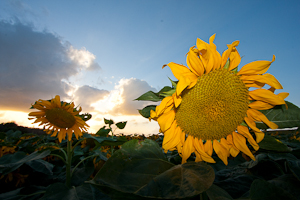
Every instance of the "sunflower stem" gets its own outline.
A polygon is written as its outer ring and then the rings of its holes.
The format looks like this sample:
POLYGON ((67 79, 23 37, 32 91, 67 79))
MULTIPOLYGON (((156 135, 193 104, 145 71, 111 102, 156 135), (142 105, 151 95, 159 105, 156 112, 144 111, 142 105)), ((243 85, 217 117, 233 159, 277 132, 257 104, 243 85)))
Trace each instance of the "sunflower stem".
POLYGON ((72 154, 72 141, 67 141, 67 157, 66 162, 67 160, 66 169, 66 186, 70 188, 71 188, 71 170, 72 154))
MULTIPOLYGON (((114 146, 111 146, 111 157, 113 155, 114 151, 114 146)), ((113 131, 111 127, 111 125, 109 125, 111 133, 112 133, 112 137, 111 135, 112 139, 114 135, 113 131)))

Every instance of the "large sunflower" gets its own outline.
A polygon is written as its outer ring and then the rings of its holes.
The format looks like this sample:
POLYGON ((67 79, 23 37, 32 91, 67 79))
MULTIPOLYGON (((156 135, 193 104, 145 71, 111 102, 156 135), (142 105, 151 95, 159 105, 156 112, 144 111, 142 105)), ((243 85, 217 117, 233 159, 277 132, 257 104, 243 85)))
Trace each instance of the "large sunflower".
POLYGON ((182 163, 185 163, 193 152, 196 156, 196 162, 203 160, 214 164, 215 160, 211 157, 214 150, 220 159, 227 165, 228 163, 227 159, 231 154, 234 158, 241 151, 254 160, 256 160, 246 144, 246 138, 255 150, 260 149, 258 144, 264 137, 264 133, 256 127, 255 121, 263 122, 273 129, 278 127, 276 124, 268 120, 266 116, 259 111, 269 109, 277 105, 285 104, 284 100, 289 94, 285 93, 274 94, 275 89, 282 89, 281 85, 274 76, 265 73, 275 59, 274 55, 272 61, 255 61, 247 64, 237 71, 241 58, 236 48, 240 41, 236 41, 229 45, 227 50, 223 52, 222 57, 216 49, 214 42, 215 34, 209 38, 209 44, 197 38, 196 46, 191 47, 187 55, 187 63, 188 67, 178 64, 172 62, 168 64, 174 75, 178 80, 175 93, 171 96, 165 97, 155 111, 152 110, 150 118, 155 120, 159 123, 161 132, 164 132, 163 148, 165 151, 177 149, 182 157, 182 163), (254 131, 256 139, 255 141, 249 131, 249 127, 254 131), (269 89, 261 88, 266 84, 270 85, 269 89), (253 87, 258 89, 248 90, 253 87))
MULTIPOLYGON (((60 96, 56 95, 54 99, 48 100, 41 100, 36 101, 32 107, 41 111, 33 112, 29 113, 29 116, 33 116, 37 118, 33 123, 41 123, 38 125, 45 125, 46 129, 45 131, 49 134, 52 134, 53 137, 57 136, 60 143, 68 134, 68 140, 71 141, 73 132, 78 140, 78 136, 82 136, 82 131, 87 131, 88 126, 84 120, 78 115, 82 111, 81 106, 78 111, 74 106, 74 103, 68 103, 60 101, 60 96)), ((33 117, 28 119, 34 119, 33 117)))

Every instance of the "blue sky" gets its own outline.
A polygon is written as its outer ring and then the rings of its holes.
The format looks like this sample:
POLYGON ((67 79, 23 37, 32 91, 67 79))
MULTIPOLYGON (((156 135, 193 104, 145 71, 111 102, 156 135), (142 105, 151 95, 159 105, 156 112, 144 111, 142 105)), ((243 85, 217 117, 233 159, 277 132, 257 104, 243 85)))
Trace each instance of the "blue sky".
POLYGON ((166 85, 170 85, 168 77, 175 79, 168 68, 161 69, 162 65, 172 62, 185 64, 185 55, 191 46, 195 45, 197 37, 208 42, 209 37, 216 33, 215 43, 218 51, 222 53, 230 43, 236 40, 241 41, 237 49, 242 57, 241 68, 244 64, 257 60, 271 60, 274 53, 276 60, 267 71, 276 77, 283 86, 282 92, 289 92, 290 96, 286 100, 300 106, 299 82, 300 28, 300 1, 233 1, 160 0, 94 1, 69 1, 47 0, 14 1, 2 0, 0 4, 0 52, 4 61, 0 64, 1 80, 0 97, 3 101, 0 105, 0 122, 15 121, 20 124, 31 125, 27 118, 29 105, 38 99, 49 99, 58 94, 62 96, 63 100, 72 100, 83 107, 83 112, 92 112, 94 121, 90 122, 92 132, 103 126, 103 117, 115 119, 115 121, 128 121, 128 125, 123 132, 128 133, 157 133, 159 129, 156 122, 150 122, 138 115, 136 110, 144 107, 148 103, 131 101, 149 90, 157 91, 166 85))

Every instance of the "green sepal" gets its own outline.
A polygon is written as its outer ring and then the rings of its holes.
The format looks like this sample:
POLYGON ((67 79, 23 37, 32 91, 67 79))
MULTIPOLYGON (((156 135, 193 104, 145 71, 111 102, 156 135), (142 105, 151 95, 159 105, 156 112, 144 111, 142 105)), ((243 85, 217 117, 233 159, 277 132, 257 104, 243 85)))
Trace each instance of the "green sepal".
POLYGON ((225 65, 224 64, 224 69, 229 69, 230 63, 230 59, 227 59, 227 61, 225 65))
POLYGON ((239 125, 248 127, 247 123, 244 121, 239 125))
POLYGON ((236 74, 238 71, 238 67, 237 67, 232 70, 230 70, 236 74))
POLYGON ((176 89, 178 81, 174 81, 172 80, 168 77, 173 87, 176 89))
POLYGON ((176 91, 176 89, 171 89, 173 90, 170 90, 161 94, 161 96, 167 97, 168 96, 172 96, 176 91))

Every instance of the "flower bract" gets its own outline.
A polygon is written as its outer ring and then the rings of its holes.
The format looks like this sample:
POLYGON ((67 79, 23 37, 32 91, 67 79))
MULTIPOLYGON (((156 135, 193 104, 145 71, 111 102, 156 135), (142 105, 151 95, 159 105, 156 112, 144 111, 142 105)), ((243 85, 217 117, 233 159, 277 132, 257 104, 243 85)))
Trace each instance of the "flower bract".
MULTIPOLYGON (((48 100, 41 100, 36 101, 32 107, 40 111, 28 113, 30 117, 31 116, 36 117, 36 120, 32 123, 41 123, 38 125, 45 125, 47 134, 52 134, 53 137, 57 136, 60 143, 65 138, 67 134, 68 140, 71 141, 73 132, 77 138, 81 136, 83 131, 87 131, 88 126, 86 123, 79 115, 82 110, 80 106, 79 110, 76 109, 74 103, 60 102, 60 96, 56 95, 54 99, 48 100)), ((34 119, 33 117, 28 119, 34 119)))
POLYGON ((178 81, 175 92, 170 96, 165 97, 154 112, 152 109, 150 119, 156 120, 160 126, 160 131, 164 133, 163 148, 165 151, 169 151, 177 150, 182 157, 182 163, 185 163, 193 152, 196 157, 196 162, 203 161, 213 163, 216 161, 212 158, 213 150, 227 166, 229 156, 237 156, 240 151, 244 153, 254 160, 255 158, 245 142, 248 141, 255 151, 259 149, 258 143, 264 138, 264 133, 256 127, 256 122, 263 122, 273 129, 279 128, 276 124, 268 120, 268 118, 258 110, 266 110, 285 103, 284 99, 288 96, 288 93, 284 93, 274 94, 275 89, 282 89, 281 85, 273 75, 266 73, 272 62, 276 61, 274 55, 272 61, 255 61, 245 65, 238 71, 238 65, 240 64, 241 58, 236 48, 240 41, 236 41, 228 45, 228 49, 221 54, 217 51, 216 46, 213 42, 216 35, 212 35, 209 40, 209 44, 197 38, 196 46, 190 48, 186 58, 187 66, 171 62, 167 64, 178 81), (249 133, 249 127, 255 132, 255 138, 249 133), (269 85, 269 89, 265 89, 264 85, 269 85))

